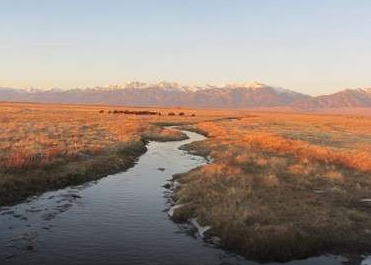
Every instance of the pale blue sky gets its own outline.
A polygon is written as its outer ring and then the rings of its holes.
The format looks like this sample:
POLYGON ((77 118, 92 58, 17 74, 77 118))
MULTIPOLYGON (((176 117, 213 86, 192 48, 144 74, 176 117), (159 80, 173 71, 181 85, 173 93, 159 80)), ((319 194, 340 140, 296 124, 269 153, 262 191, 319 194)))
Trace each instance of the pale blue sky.
POLYGON ((206 83, 218 84, 242 82, 253 80, 310 94, 330 93, 346 87, 371 87, 371 1, 367 0, 244 0, 190 0, 186 1, 176 0, 135 0, 129 1, 97 0, 0 0, 0 86, 45 88, 50 87, 72 88, 78 86, 89 86, 115 84, 136 80, 151 82, 163 80, 202 85, 206 83))

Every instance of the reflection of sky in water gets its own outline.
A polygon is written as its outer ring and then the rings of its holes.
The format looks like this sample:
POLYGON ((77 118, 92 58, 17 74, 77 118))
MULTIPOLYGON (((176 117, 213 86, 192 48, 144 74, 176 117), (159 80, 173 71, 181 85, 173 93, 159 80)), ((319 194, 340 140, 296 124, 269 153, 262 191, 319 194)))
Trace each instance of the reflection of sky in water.
MULTIPOLYGON (((199 238, 185 235, 189 227, 172 223, 165 212, 170 206, 169 192, 162 187, 173 174, 187 171, 206 162, 203 158, 190 155, 178 149, 179 145, 204 138, 194 133, 189 133, 191 139, 186 141, 161 143, 153 142, 149 144, 147 153, 140 158, 136 166, 125 172, 117 174, 83 185, 53 192, 49 192, 13 207, 3 207, 0 212, 0 264, 41 264, 40 261, 47 264, 165 264, 257 264, 221 250, 204 242, 199 238)), ((286 263, 303 265, 322 264, 330 265, 340 264, 344 259, 331 256, 286 263)), ((371 263, 364 261, 363 265, 371 263)))

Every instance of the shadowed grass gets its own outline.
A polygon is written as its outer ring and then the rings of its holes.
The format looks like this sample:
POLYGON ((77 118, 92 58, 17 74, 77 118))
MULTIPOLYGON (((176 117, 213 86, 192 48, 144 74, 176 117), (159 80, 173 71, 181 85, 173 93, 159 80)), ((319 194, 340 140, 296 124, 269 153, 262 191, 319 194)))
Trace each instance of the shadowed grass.
POLYGON ((32 195, 48 190, 62 188, 71 185, 81 184, 87 181, 99 179, 104 176, 122 171, 134 165, 136 158, 146 151, 145 143, 142 141, 136 141, 129 144, 123 144, 114 149, 103 152, 98 155, 89 158, 81 159, 75 159, 72 161, 62 160, 56 161, 52 164, 46 165, 35 165, 31 168, 4 171, 0 172, 1 176, 0 181, 0 205, 11 204, 26 198, 32 195))

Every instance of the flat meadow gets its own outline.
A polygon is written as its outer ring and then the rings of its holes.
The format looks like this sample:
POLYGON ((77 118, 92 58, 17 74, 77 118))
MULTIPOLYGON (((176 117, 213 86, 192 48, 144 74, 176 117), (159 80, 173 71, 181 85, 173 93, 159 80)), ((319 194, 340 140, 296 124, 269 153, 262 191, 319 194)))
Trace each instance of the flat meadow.
POLYGON ((46 190, 55 189, 99 178, 111 173, 116 173, 126 169, 134 164, 136 158, 146 150, 146 142, 150 140, 161 141, 170 141, 186 139, 186 135, 179 131, 165 128, 155 125, 179 124, 219 118, 229 114, 216 112, 211 115, 204 111, 197 111, 197 116, 192 110, 179 109, 129 108, 110 106, 50 105, 46 104, 7 103, 0 103, 0 205, 9 204, 46 190), (157 113, 149 115, 148 111, 157 113), (125 110, 131 114, 124 114, 125 110))
POLYGON ((328 253, 339 254, 369 253, 371 246, 371 155, 370 151, 371 135, 371 121, 369 117, 356 116, 314 115, 287 113, 250 113, 243 118, 211 122, 203 122, 184 128, 202 132, 208 136, 207 140, 186 145, 183 149, 212 158, 212 163, 183 174, 175 175, 174 179, 181 184, 175 191, 175 200, 184 207, 178 208, 174 215, 175 220, 182 221, 196 216, 202 225, 211 225, 213 233, 220 237, 223 246, 255 259, 267 261, 274 260, 285 261, 328 253))
POLYGON ((0 205, 12 204, 35 194, 100 178, 112 173, 120 172, 134 165, 137 158, 146 151, 146 143, 151 140, 160 141, 175 141, 188 137, 180 131, 166 126, 175 125, 182 129, 202 133, 208 138, 181 147, 185 150, 209 158, 211 163, 172 177, 181 184, 174 189, 174 202, 183 206, 176 209, 173 217, 174 221, 183 222, 196 217, 201 224, 212 226, 211 234, 219 237, 222 246, 253 259, 268 261, 273 260, 284 261, 328 253, 347 254, 369 253, 371 247, 371 118, 365 116, 276 113, 235 110, 196 110, 180 108, 133 108, 113 106, 56 105, 15 103, 0 103, 0 205))

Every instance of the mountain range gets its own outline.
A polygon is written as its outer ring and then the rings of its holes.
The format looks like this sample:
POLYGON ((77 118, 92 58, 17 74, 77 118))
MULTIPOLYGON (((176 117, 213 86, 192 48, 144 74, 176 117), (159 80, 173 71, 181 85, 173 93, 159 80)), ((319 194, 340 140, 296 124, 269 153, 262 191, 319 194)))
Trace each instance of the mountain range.
POLYGON ((317 96, 316 97, 292 91, 287 89, 279 88, 255 82, 240 84, 233 84, 222 86, 214 86, 210 85, 202 86, 186 86, 175 83, 163 82, 153 84, 149 84, 141 82, 130 82, 123 85, 87 88, 79 88, 66 90, 60 89, 51 89, 47 90, 31 89, 0 88, 0 101, 23 102, 52 103, 81 104, 101 104, 135 106, 170 107, 213 108, 258 109, 277 109, 282 108, 303 111, 313 112, 332 109, 367 108, 371 108, 371 88, 361 89, 347 89, 333 94, 317 96))

